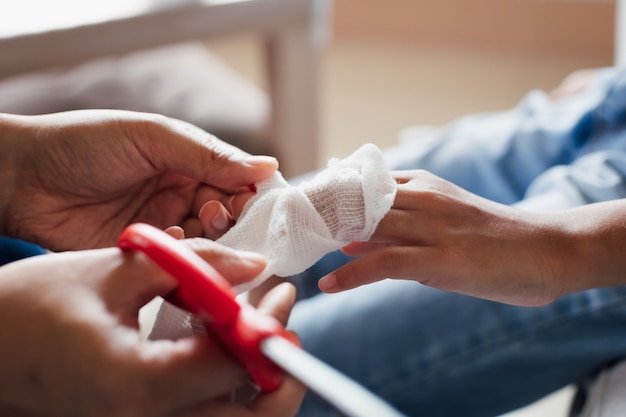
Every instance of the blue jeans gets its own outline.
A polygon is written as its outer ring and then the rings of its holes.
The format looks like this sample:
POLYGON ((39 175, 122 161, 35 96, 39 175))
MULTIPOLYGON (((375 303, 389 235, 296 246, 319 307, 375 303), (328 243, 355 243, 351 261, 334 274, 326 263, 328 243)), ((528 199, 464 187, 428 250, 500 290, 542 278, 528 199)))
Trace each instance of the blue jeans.
MULTIPOLYGON (((305 349, 358 381, 407 414, 413 416, 494 416, 525 405, 564 386, 581 380, 599 368, 626 355, 626 287, 605 288, 567 295, 547 306, 530 308, 506 305, 428 288, 415 282, 386 280, 339 294, 320 294, 316 289, 316 279, 350 259, 334 252, 294 279, 301 298, 294 310, 288 326, 300 334, 305 349)), ((386 152, 390 169, 427 169, 473 192, 493 200, 531 210, 552 210, 626 197, 626 72, 606 68, 589 88, 574 96, 553 103, 541 92, 532 92, 515 108, 506 112, 468 116, 449 125, 433 140, 408 141, 386 152)), ((334 416, 338 414, 313 394, 308 394, 299 416, 334 416)))

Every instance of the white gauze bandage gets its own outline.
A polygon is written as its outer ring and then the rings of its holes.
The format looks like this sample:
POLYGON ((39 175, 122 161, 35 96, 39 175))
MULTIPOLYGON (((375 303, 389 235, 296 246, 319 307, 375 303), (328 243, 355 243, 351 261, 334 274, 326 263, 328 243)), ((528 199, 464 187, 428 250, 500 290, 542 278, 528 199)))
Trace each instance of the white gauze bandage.
POLYGON ((235 226, 217 241, 222 244, 236 249, 256 252, 265 256, 268 264, 264 271, 253 281, 237 288, 240 292, 258 285, 271 275, 290 276, 304 271, 325 255, 342 247, 352 241, 367 241, 374 232, 379 222, 392 206, 396 191, 396 182, 391 176, 380 151, 375 145, 366 144, 346 159, 330 161, 327 168, 310 180, 295 186, 288 184, 279 172, 269 179, 257 184, 257 194, 247 202, 235 226))
MULTIPOLYGON (((278 172, 272 178, 256 184, 257 192, 245 205, 241 215, 234 227, 217 241, 222 244, 236 249, 256 252, 265 256, 268 262, 263 272, 251 282, 234 288, 239 292, 255 287, 272 275, 290 276, 304 271, 325 255, 353 241, 366 241, 371 237, 380 221, 390 209, 395 197, 397 186, 390 174, 380 151, 375 145, 366 144, 346 159, 330 161, 328 167, 312 179, 297 186, 289 185, 278 172)), ((198 319, 168 303, 162 303, 150 334, 151 339, 175 339, 197 333, 202 326, 198 319)))

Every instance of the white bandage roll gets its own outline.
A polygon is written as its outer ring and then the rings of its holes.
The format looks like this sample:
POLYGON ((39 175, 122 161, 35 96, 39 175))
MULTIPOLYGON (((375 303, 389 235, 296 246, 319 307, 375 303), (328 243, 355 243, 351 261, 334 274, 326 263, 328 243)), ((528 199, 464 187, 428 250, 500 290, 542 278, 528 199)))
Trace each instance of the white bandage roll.
MULTIPOLYGON (((268 264, 262 273, 252 281, 234 288, 240 293, 258 285, 272 275, 285 276, 294 275, 304 271, 325 255, 353 241, 368 241, 380 221, 390 209, 395 198, 397 184, 390 174, 380 151, 375 145, 366 144, 346 159, 330 161, 328 167, 312 179, 297 186, 289 185, 278 172, 268 180, 256 184, 257 192, 246 204, 236 225, 217 241, 232 248, 260 253, 266 257, 268 264)), ((161 305, 150 335, 150 339, 177 338, 193 335, 202 327, 193 316, 165 302, 161 305)))
POLYGON ((392 206, 396 191, 396 182, 390 175, 380 151, 375 145, 366 144, 346 159, 330 161, 328 167, 312 179, 296 187, 287 183, 279 173, 257 185, 257 194, 247 202, 235 226, 219 239, 219 243, 237 249, 260 253, 266 257, 268 264, 262 274, 253 281, 237 288, 240 292, 253 287, 272 275, 291 276, 304 271, 325 255, 340 248, 352 241, 368 241, 380 221, 392 206))

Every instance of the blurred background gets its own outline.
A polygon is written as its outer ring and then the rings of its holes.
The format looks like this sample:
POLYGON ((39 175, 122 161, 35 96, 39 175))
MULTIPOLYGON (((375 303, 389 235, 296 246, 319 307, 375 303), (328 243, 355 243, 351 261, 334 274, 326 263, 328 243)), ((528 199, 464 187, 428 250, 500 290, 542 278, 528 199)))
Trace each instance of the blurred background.
POLYGON ((363 143, 372 142, 382 147, 393 144, 404 127, 440 125, 467 113, 503 110, 512 106, 532 89, 550 90, 573 70, 611 65, 614 61, 615 2, 611 0, 113 0, 95 5, 77 0, 25 0, 0 2, 0 112, 33 114, 81 108, 122 108, 160 113, 186 119, 249 151, 276 154, 287 177, 324 165, 329 157, 345 157, 363 143))
MULTIPOLYGON (((399 130, 411 125, 439 125, 467 113, 501 110, 512 106, 531 89, 551 90, 568 74, 577 69, 607 66, 613 64, 615 2, 606 0, 335 0, 332 18, 332 34, 320 58, 321 70, 321 123, 319 164, 331 156, 345 156, 362 143, 371 142, 384 146, 395 143, 399 130)), ((245 36, 209 42, 211 50, 228 61, 236 69, 263 87, 255 38, 245 36)))

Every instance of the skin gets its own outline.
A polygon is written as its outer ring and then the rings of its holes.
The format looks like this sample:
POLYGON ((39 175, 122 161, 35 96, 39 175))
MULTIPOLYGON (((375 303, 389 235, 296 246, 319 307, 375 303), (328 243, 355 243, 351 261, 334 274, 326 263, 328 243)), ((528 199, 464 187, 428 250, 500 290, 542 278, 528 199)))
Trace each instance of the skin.
POLYGON ((203 236, 215 240, 222 236, 228 229, 234 225, 236 221, 240 216, 246 203, 255 193, 253 192, 246 192, 235 194, 228 194, 214 188, 205 187, 201 192, 202 197, 202 201, 206 201, 202 206, 198 208, 198 218, 202 228, 203 236))
POLYGON ((146 222, 162 229, 174 225, 182 226, 189 236, 199 236, 203 230, 196 216, 203 203, 201 190, 214 188, 231 195, 250 192, 250 185, 268 177, 277 169, 277 161, 272 157, 251 156, 188 124, 158 115, 108 110, 88 110, 37 116, 0 115, 0 162, 3 167, 0 177, 0 234, 34 242, 55 251, 111 247, 125 226, 134 222, 146 222))
POLYGON ((626 260, 623 255, 623 243, 626 239, 626 199, 555 212, 528 212, 481 198, 428 172, 419 170, 394 174, 398 185, 398 193, 391 210, 380 223, 370 242, 354 242, 342 249, 347 255, 361 257, 321 279, 319 285, 323 291, 333 293, 388 278, 414 280, 433 287, 506 303, 531 306, 546 304, 565 294, 592 288, 624 284, 623 272, 626 267, 626 260))
MULTIPOLYGON (((229 393, 246 382, 245 372, 206 337, 167 341, 142 341, 138 328, 138 310, 155 296, 168 294, 176 285, 172 279, 141 256, 125 254, 113 247, 119 234, 131 222, 145 222, 167 230, 182 239, 182 226, 190 237, 203 233, 197 212, 204 203, 201 190, 214 189, 232 196, 252 191, 251 185, 269 176, 278 168, 275 158, 249 155, 188 124, 156 115, 107 110, 70 112, 39 116, 0 115, 0 234, 32 241, 57 252, 16 262, 0 267, 0 415, 93 416, 193 416, 197 415, 261 417, 294 416, 304 394, 304 387, 289 376, 274 393, 260 395, 247 405, 230 402, 229 393)), ((254 254, 232 251, 206 239, 187 239, 187 243, 234 285, 250 280, 264 268, 265 260, 254 254)), ((283 288, 265 298, 260 308, 285 323, 294 300, 293 288, 283 288)))
MULTIPOLYGON (((393 207, 383 219, 369 242, 353 242, 341 250, 348 255, 358 258, 319 280, 320 290, 329 293, 343 291, 387 278, 413 280, 435 288, 511 304, 530 306, 544 305, 565 294, 603 286, 622 285, 626 261, 622 253, 623 243, 626 239, 626 200, 588 205, 574 209, 544 213, 525 211, 482 198, 423 170, 392 173, 399 186, 393 207)), ((220 208, 200 213, 205 234, 214 236, 223 234, 225 230, 217 230, 210 215, 236 220, 245 201, 214 193, 212 205, 220 208)), ((274 280, 253 294, 257 298, 278 281, 274 280)))
MULTIPOLYGON (((295 414, 305 389, 289 377, 278 391, 260 397, 249 406, 234 404, 227 400, 226 395, 246 381, 245 373, 212 340, 202 337, 171 341, 143 341, 138 330, 138 310, 156 295, 164 296, 176 287, 175 281, 140 254, 125 254, 114 248, 45 255, 12 263, 0 269, 0 366, 3 370, 0 380, 0 405, 35 415, 58 416, 183 416, 205 415, 226 416, 290 416, 295 414)), ((264 269, 265 261, 257 255, 237 252, 205 239, 186 242, 232 283, 246 282, 264 269)), ((266 297, 261 308, 285 323, 294 300, 293 288, 282 288, 266 297)))

